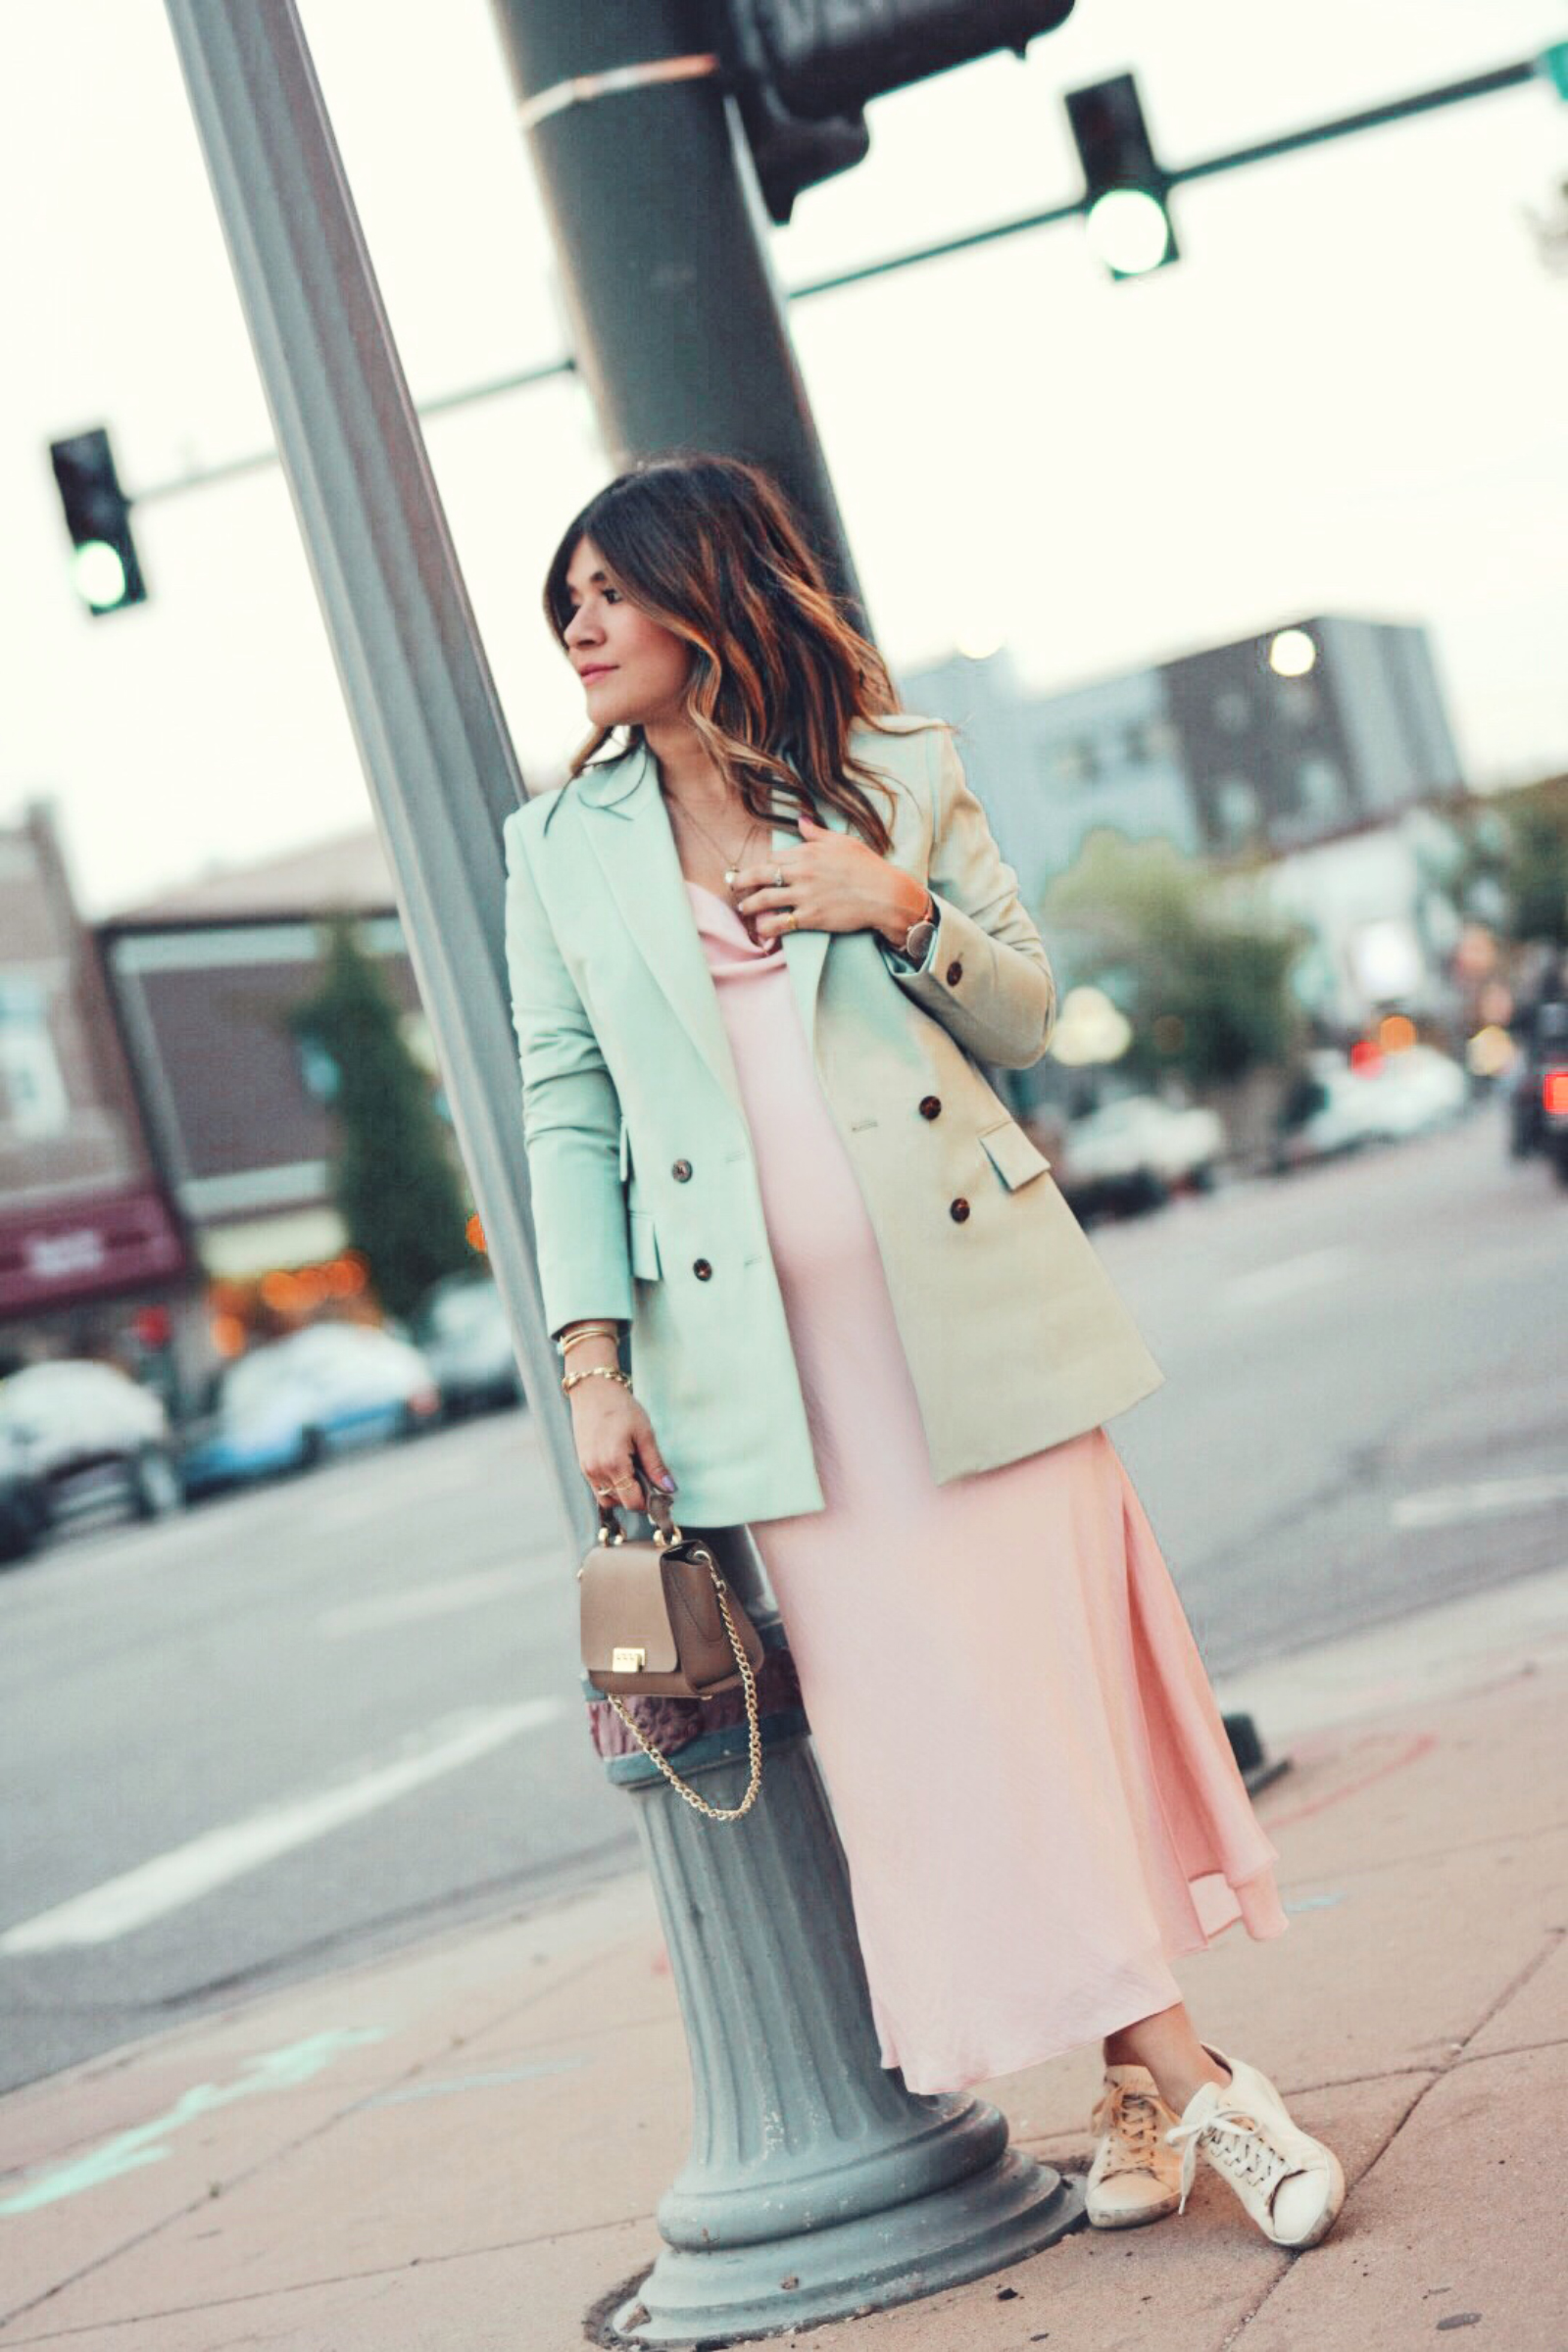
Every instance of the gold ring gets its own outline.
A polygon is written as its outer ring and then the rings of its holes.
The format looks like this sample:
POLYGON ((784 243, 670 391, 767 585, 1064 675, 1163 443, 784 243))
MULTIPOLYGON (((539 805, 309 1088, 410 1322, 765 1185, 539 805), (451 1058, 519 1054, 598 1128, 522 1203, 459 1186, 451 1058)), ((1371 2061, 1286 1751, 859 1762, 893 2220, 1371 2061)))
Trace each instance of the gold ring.
POLYGON ((794 908, 789 910, 787 929, 795 932, 799 927, 798 914, 794 908))

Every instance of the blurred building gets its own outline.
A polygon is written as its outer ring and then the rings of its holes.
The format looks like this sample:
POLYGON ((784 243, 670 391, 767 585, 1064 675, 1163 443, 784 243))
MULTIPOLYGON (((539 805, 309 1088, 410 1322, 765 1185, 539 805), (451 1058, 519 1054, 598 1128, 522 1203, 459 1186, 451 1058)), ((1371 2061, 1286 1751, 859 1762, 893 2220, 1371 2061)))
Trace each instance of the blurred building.
POLYGON ((1328 615, 1288 624, 1247 639, 1047 696, 1025 696, 1005 650, 981 661, 958 659, 903 673, 900 681, 910 708, 931 710, 959 726, 966 765, 1010 861, 1032 882, 1069 866, 1088 831, 1103 823, 1137 838, 1163 833, 1186 852, 1218 855, 1300 847, 1460 787, 1462 773, 1425 629, 1328 615))
POLYGON ((1006 651, 902 672, 905 702, 955 722, 966 770, 1032 908, 1095 828, 1108 827, 1136 841, 1162 835, 1190 856, 1271 864, 1280 902, 1320 929, 1315 1010, 1351 1028, 1390 994, 1433 1000, 1448 929, 1432 896, 1444 859, 1428 811, 1464 788, 1429 636, 1423 627, 1330 614, 1280 625, 1257 635, 1047 696, 1026 695, 1006 651))
POLYGON ((51 805, 28 805, 19 824, 0 831, 0 1371, 45 1354, 89 1353, 146 1370, 174 1348, 194 1307, 196 1272, 182 1224, 162 1181, 112 1009, 95 940, 77 913, 51 805))
POLYGON ((99 927, 104 960, 162 1167, 210 1278, 233 1286, 334 1258, 347 1238, 330 1199, 332 1071, 288 1026, 288 1014, 317 990, 322 949, 321 916, 339 907, 358 916, 361 945, 380 961, 412 1049, 440 1083, 378 837, 369 826, 304 851, 245 867, 221 870, 120 912, 99 927))

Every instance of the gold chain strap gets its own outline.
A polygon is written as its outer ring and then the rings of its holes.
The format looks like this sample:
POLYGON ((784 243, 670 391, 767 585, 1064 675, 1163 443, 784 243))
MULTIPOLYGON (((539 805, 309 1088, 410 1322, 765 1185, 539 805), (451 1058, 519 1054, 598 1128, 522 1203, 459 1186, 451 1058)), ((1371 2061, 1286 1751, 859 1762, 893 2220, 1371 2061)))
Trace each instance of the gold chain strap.
POLYGON ((663 1755, 650 1743, 628 1714, 616 1693, 605 1693, 615 1713, 675 1790, 689 1805, 717 1823, 737 1820, 750 1810, 759 1792, 761 1773, 761 1749, 756 1682, 749 1658, 737 1635, 727 1605, 724 1581, 715 1572, 713 1581, 717 1602, 744 1687, 747 1719, 750 1771, 749 1783, 741 1802, 732 1808, 715 1808, 678 1777, 663 1755))

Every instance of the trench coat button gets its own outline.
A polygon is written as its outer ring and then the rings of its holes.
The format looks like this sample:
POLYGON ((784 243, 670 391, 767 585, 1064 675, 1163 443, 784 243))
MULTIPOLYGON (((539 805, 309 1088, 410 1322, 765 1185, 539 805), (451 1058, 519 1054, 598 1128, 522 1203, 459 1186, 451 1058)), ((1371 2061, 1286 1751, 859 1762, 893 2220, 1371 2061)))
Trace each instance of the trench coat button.
POLYGON ((960 1223, 968 1218, 970 1211, 970 1205, 967 1200, 960 1197, 950 1202, 950 1216, 956 1222, 960 1223))
POLYGON ((701 1257, 694 1261, 693 1271, 697 1278, 705 1281, 710 1278, 712 1270, 710 1262, 701 1257))
POLYGON ((956 985, 962 976, 962 965, 961 960, 955 958, 946 969, 945 978, 949 985, 956 985))
POLYGON ((687 1159, 679 1158, 672 1164, 672 1173, 675 1179, 682 1182, 689 1180, 692 1174, 692 1165, 687 1159))
POLYGON ((920 1100, 918 1107, 921 1115, 929 1121, 939 1116, 942 1106, 940 1099, 932 1094, 920 1100))

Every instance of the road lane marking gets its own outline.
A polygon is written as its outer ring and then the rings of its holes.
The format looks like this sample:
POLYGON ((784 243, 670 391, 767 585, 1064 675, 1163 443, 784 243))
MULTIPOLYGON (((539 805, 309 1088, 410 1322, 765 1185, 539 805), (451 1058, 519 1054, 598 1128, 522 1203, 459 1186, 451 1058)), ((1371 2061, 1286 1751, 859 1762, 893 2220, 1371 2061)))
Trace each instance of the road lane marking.
POLYGON ((1393 1525, 1405 1528, 1452 1525, 1491 1515, 1538 1510, 1568 1498, 1568 1473, 1546 1473, 1502 1480, 1494 1480, 1421 1490, 1396 1497, 1392 1508, 1393 1525))
POLYGON ((1359 1258, 1359 1252, 1343 1245, 1328 1245, 1228 1278, 1220 1294, 1226 1306, 1249 1308, 1269 1305, 1294 1295, 1326 1284, 1342 1282, 1359 1258))
POLYGON ((569 1702, 551 1696, 445 1718, 416 1737, 389 1762, 373 1765, 320 1791, 263 1807, 233 1823, 223 1825, 0 1934, 0 1954, 29 1953, 108 1942, 185 1906, 213 1890, 486 1754, 522 1734, 563 1716, 569 1702))

